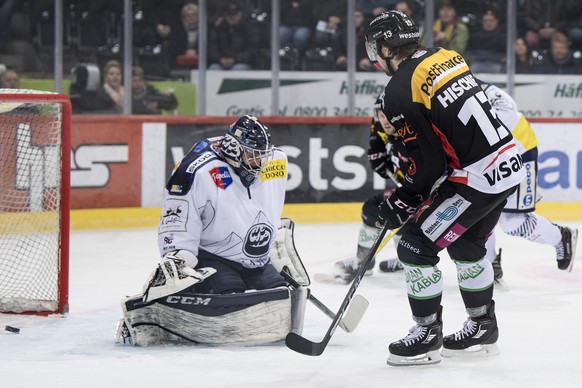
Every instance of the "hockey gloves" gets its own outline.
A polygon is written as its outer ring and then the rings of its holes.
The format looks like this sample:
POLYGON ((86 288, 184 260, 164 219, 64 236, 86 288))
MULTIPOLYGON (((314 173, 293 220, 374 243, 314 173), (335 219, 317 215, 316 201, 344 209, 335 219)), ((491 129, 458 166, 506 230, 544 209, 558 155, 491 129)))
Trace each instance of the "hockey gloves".
POLYGON ((368 159, 373 170, 380 175, 383 179, 388 179, 389 177, 387 173, 387 163, 388 159, 385 149, 381 151, 377 150, 369 149, 368 152, 368 159))
POLYGON ((381 128, 380 123, 373 123, 371 129, 369 141, 368 159, 373 170, 383 178, 388 179, 388 175, 386 171, 388 167, 389 158, 386 150, 387 134, 385 134, 381 128))
POLYGON ((380 204, 379 209, 378 219, 376 223, 377 228, 386 225, 390 229, 396 229, 403 225, 409 217, 413 215, 422 202, 420 199, 414 197, 404 198, 409 196, 394 193, 387 198, 380 204))

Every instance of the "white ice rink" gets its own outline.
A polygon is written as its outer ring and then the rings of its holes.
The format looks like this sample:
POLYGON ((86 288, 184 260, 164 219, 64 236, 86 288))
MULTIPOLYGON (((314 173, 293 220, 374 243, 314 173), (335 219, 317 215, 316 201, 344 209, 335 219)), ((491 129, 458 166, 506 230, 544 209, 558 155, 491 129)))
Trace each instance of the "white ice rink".
MULTIPOLYGON (((451 387, 578 387, 582 378, 580 355, 582 345, 582 247, 578 249, 577 259, 571 274, 560 271, 556 268, 554 248, 497 233, 497 244, 503 248, 503 266, 509 291, 495 291, 500 335, 500 355, 492 358, 467 360, 445 359, 438 365, 418 367, 391 367, 386 365, 388 343, 404 336, 412 323, 405 292, 403 274, 376 273, 362 281, 358 291, 370 301, 370 307, 356 331, 348 334, 338 329, 324 353, 318 357, 305 356, 291 351, 283 343, 254 347, 233 347, 161 346, 145 348, 120 346, 113 343, 114 328, 121 315, 119 301, 123 296, 137 294, 157 261, 156 229, 120 230, 89 232, 73 232, 71 238, 70 313, 63 317, 36 317, 0 314, 0 328, 9 325, 21 328, 20 334, 0 331, 0 387, 12 388, 103 387, 143 388, 204 387, 451 387)), ((297 224, 295 230, 297 248, 310 274, 328 271, 333 262, 355 253, 358 224, 297 224)), ((440 266, 446 281, 443 299, 445 335, 460 329, 465 317, 452 263, 444 254, 440 266)), ((308 302, 304 335, 315 342, 322 339, 331 321, 308 302)), ((337 309, 347 290, 347 286, 312 283, 312 293, 333 310, 337 309)), ((390 243, 379 256, 385 258, 394 255, 394 246, 390 243)), ((565 223, 582 230, 582 221, 565 223)))

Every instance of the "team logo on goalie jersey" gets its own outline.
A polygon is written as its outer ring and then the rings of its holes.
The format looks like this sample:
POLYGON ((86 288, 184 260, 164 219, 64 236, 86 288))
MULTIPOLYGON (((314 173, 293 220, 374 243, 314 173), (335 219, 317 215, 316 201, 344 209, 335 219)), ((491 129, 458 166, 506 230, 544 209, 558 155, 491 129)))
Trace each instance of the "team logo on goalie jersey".
POLYGON ((226 189, 233 181, 231 174, 227 167, 217 167, 210 170, 209 172, 216 186, 222 189, 226 189))
POLYGON ((245 254, 250 257, 260 257, 268 254, 270 246, 270 242, 274 233, 274 229, 269 225, 264 223, 260 223, 252 226, 246 235, 243 249, 245 254))

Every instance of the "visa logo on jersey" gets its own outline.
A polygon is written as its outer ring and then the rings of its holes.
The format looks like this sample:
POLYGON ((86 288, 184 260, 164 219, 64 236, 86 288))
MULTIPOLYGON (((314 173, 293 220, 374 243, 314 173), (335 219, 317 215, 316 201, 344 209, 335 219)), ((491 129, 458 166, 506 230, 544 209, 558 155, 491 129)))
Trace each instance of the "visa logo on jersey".
POLYGON ((222 189, 226 189, 233 181, 231 174, 227 167, 217 167, 210 170, 209 172, 216 186, 222 189))
POLYGON ((499 163, 489 172, 484 172, 483 174, 490 186, 494 186, 495 184, 503 179, 508 177, 514 173, 519 171, 523 167, 523 163, 521 155, 517 154, 504 161, 499 163))

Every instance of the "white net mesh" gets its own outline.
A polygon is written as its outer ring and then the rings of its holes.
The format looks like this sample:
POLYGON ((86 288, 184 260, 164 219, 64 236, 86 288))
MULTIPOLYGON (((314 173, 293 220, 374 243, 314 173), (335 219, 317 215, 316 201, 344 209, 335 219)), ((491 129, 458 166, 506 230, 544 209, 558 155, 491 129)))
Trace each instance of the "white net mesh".
POLYGON ((0 312, 53 311, 57 309, 59 294, 62 164, 61 166, 62 107, 60 103, 42 99, 34 96, 43 92, 20 90, 0 90, 0 312), (12 101, 5 93, 30 94, 30 99, 12 101))

